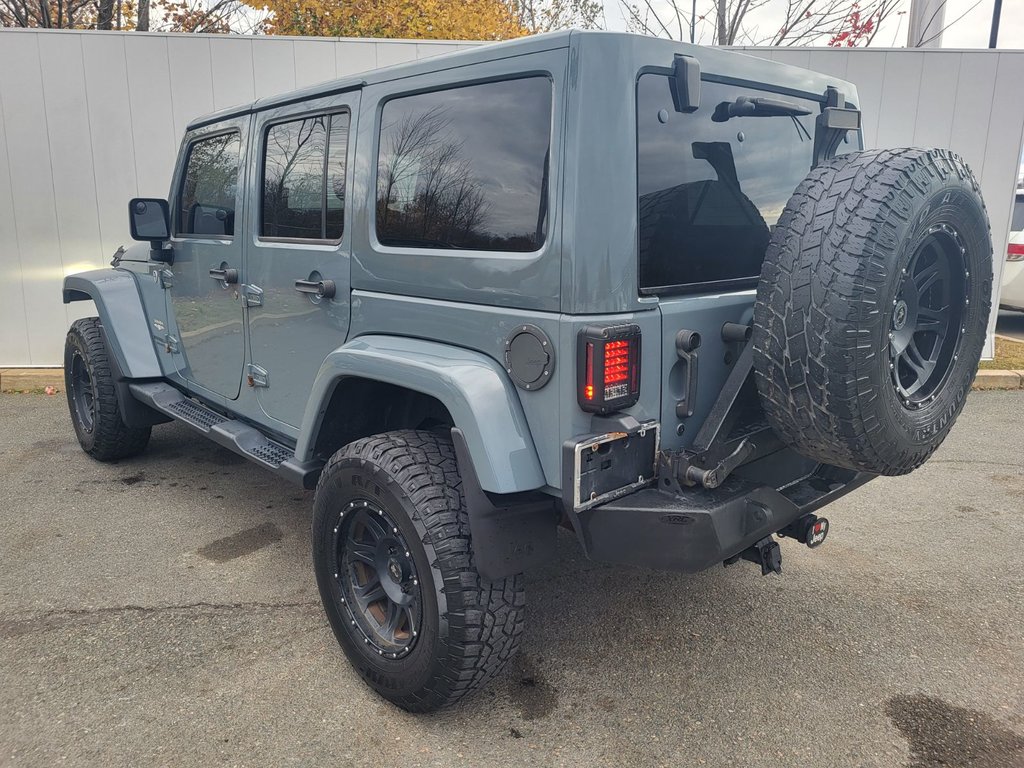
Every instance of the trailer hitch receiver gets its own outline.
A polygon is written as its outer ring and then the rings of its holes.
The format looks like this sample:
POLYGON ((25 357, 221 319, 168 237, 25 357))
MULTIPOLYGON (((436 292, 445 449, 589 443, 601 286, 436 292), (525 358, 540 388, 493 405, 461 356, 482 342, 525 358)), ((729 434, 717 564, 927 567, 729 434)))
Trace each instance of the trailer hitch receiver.
POLYGON ((771 573, 781 574, 782 570, 781 561, 781 550, 778 543, 770 536, 766 536, 742 552, 724 561, 725 566, 732 565, 741 559, 749 561, 761 566, 762 576, 771 573))

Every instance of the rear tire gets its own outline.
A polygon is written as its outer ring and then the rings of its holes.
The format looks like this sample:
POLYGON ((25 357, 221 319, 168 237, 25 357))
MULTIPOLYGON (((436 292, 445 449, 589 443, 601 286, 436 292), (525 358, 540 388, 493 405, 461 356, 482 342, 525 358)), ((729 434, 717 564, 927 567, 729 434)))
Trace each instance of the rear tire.
POLYGON ((66 338, 64 361, 65 388, 72 422, 81 447, 88 455, 100 461, 112 461, 137 455, 146 448, 151 434, 151 427, 128 427, 122 420, 115 382, 100 321, 96 317, 77 320, 73 323, 66 338))
POLYGON ((987 216, 977 183, 963 159, 943 149, 874 150, 837 158, 816 169, 798 186, 779 220, 768 248, 757 292, 753 336, 756 381, 766 415, 775 431, 796 451, 824 463, 884 475, 906 474, 922 464, 945 438, 961 410, 975 374, 986 335, 992 288, 992 244, 987 216))
POLYGON ((429 712, 453 703, 495 677, 516 654, 523 628, 525 598, 523 575, 492 581, 483 580, 475 568, 468 519, 451 438, 427 431, 397 431, 357 440, 334 454, 324 469, 317 487, 313 520, 314 567, 324 608, 340 645, 362 678, 382 696, 408 712, 429 712))

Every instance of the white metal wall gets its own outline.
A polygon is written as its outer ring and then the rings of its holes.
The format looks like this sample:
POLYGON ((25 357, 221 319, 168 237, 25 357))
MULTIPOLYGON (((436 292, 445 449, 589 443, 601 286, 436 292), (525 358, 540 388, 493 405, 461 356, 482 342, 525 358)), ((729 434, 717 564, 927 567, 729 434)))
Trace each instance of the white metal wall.
POLYGON ((136 196, 166 197, 179 142, 188 121, 201 114, 258 98, 373 68, 444 53, 476 44, 426 41, 354 40, 23 30, 0 30, 0 367, 61 365, 63 342, 70 321, 93 313, 90 301, 63 306, 59 292, 63 275, 107 265, 118 245, 130 243, 127 230, 127 200, 136 196))
MULTIPOLYGON (((186 123, 199 114, 331 78, 473 45, 452 42, 280 38, 22 30, 0 30, 0 367, 61 364, 63 337, 69 322, 92 311, 86 302, 62 306, 59 286, 64 275, 106 265, 117 246, 128 242, 126 203, 131 196, 166 196, 177 146, 186 123)), ((859 85, 868 146, 926 145, 950 147, 964 156, 979 176, 989 207, 997 256, 1005 253, 1012 193, 1024 129, 1024 100, 1012 97, 1024 82, 1024 52, 918 50, 754 49, 750 53, 830 73, 859 85)))

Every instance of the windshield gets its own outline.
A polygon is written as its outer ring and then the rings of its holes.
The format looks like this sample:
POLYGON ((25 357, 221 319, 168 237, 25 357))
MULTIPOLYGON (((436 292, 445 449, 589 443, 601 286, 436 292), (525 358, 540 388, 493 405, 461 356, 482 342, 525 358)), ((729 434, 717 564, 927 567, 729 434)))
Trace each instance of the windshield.
MULTIPOLYGON (((674 112, 669 76, 650 73, 639 77, 637 95, 640 287, 647 294, 692 287, 726 287, 751 281, 758 276, 771 231, 797 185, 811 169, 815 117, 821 112, 817 101, 732 85, 703 81, 699 109, 691 113, 674 112), (770 99, 773 107, 756 110, 748 106, 753 99, 770 99)), ((854 150, 854 145, 844 142, 839 153, 854 150)))

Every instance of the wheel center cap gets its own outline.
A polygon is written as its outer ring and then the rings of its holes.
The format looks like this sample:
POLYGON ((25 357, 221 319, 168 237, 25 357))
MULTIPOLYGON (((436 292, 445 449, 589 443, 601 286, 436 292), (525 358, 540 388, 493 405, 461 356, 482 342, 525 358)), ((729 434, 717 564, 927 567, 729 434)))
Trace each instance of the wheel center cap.
POLYGON ((896 305, 893 314, 893 326, 895 330, 901 330, 906 324, 908 316, 908 304, 903 300, 899 300, 896 305))
POLYGON ((403 574, 401 566, 396 559, 392 558, 387 562, 387 570, 392 580, 396 583, 401 583, 403 574))

